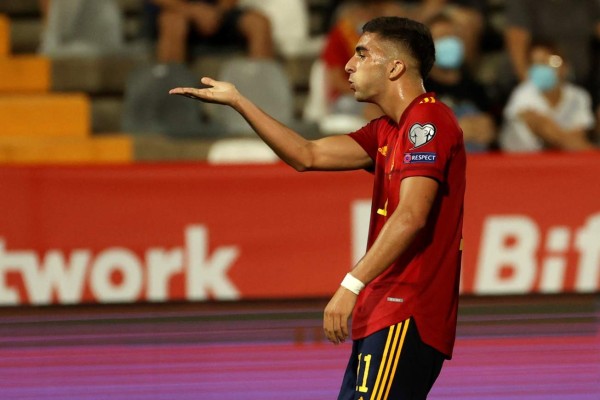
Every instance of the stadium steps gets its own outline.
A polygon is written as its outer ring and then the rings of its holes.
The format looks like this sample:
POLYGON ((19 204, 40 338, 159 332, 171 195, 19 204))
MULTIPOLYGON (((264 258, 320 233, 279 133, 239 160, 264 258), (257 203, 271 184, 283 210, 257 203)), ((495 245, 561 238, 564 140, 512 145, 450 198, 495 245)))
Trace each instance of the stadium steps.
POLYGON ((6 15, 0 14, 0 57, 6 57, 10 52, 11 39, 10 32, 10 26, 9 19, 6 15))
POLYGON ((44 57, 22 55, 24 56, 8 56, 0 57, 0 93, 42 92, 47 92, 50 88, 50 75, 51 65, 50 60, 44 57))
POLYGON ((90 132, 91 122, 90 101, 87 95, 80 93, 66 93, 62 94, 46 93, 45 94, 17 95, 0 95, 0 137, 18 136, 38 137, 53 136, 87 137, 90 132))
POLYGON ((138 64, 148 60, 143 54, 137 54, 124 57, 73 57, 57 58, 52 60, 52 90, 57 91, 80 91, 88 93, 92 96, 113 95, 121 96, 125 88, 127 76, 138 64))
POLYGON ((125 163, 133 161, 133 137, 121 134, 108 134, 91 136, 93 108, 89 94, 80 91, 82 86, 91 93, 105 88, 120 87, 125 78, 112 68, 95 68, 96 74, 84 74, 69 62, 55 63, 49 59, 32 54, 12 54, 11 30, 12 20, 6 15, 0 15, 0 164, 30 164, 125 163), (60 93, 53 91, 62 86, 66 92, 60 93), (83 80, 86 84, 77 87, 83 80))
MULTIPOLYGON (((137 52, 123 57, 92 57, 88 58, 66 57, 51 59, 49 68, 50 72, 50 91, 67 92, 84 92, 88 94, 92 110, 92 121, 91 128, 93 134, 101 134, 120 131, 122 100, 126 78, 130 71, 139 63, 147 59, 143 54, 137 52)), ((6 13, 10 18, 10 24, 6 23, 5 26, 12 49, 13 57, 31 55, 38 52, 43 29, 43 25, 37 0, 21 0, 12 2, 0 2, 0 13, 6 13)), ((135 39, 140 31, 142 22, 139 15, 143 3, 142 0, 118 0, 125 14, 125 33, 126 39, 135 39)), ((2 37, 2 21, 0 21, 0 41, 2 37)), ((0 85, 0 93, 3 91, 0 85)))
POLYGON ((17 137, 0 137, 0 163, 13 164, 77 164, 81 163, 90 164, 125 163, 133 162, 133 139, 129 136, 120 134, 108 135, 91 137, 37 137, 33 138, 17 137))
MULTIPOLYGON (((48 60, 49 82, 45 89, 48 96, 56 96, 55 92, 84 93, 88 96, 87 118, 89 118, 85 137, 105 136, 105 132, 121 132, 121 118, 126 78, 133 68, 152 57, 153 51, 149 49, 144 53, 129 54, 125 57, 107 57, 85 58, 67 57, 48 60)), ((21 57, 33 58, 39 48, 43 25, 37 0, 22 0, 18 1, 0 2, 0 13, 6 14, 4 21, 0 20, 0 56, 2 53, 2 39, 6 48, 4 54, 12 54, 11 68, 17 68, 14 59, 21 57)), ((211 141, 203 139, 175 139, 167 137, 142 136, 132 136, 132 152, 136 159, 147 161, 176 160, 205 160, 211 141)), ((305 100, 308 84, 308 67, 313 60, 297 58, 281 60, 292 81, 295 92, 295 114, 300 117, 305 100)), ((143 0, 118 0, 125 14, 125 36, 128 43, 134 43, 140 36, 142 22, 141 17, 143 0)), ((226 57, 217 55, 209 56, 205 53, 195 58, 196 62, 192 69, 203 75, 214 75, 226 57)), ((321 16, 326 4, 326 0, 309 0, 311 12, 311 31, 318 34, 322 23, 321 16)), ((45 118, 46 113, 42 111, 42 115, 30 114, 31 123, 44 119, 45 123, 37 122, 39 126, 29 134, 32 139, 41 133, 42 125, 56 125, 55 121, 45 118)), ((17 94, 15 89, 10 86, 15 80, 9 79, 3 88, 0 76, 0 97, 17 94)), ((17 92, 21 94, 44 90, 43 82, 39 82, 35 88, 27 89, 23 87, 17 92)), ((0 137, 6 136, 4 126, 7 122, 0 122, 0 137)), ((13 127, 12 134, 19 130, 13 127)), ((27 73, 21 70, 22 74, 32 76, 27 73)), ((4 118, 4 114, 0 109, 0 115, 4 118)), ((56 137, 58 131, 51 134, 56 137)), ((79 137, 83 139, 84 135, 80 133, 79 137)), ((44 63, 38 59, 36 63, 44 63)))

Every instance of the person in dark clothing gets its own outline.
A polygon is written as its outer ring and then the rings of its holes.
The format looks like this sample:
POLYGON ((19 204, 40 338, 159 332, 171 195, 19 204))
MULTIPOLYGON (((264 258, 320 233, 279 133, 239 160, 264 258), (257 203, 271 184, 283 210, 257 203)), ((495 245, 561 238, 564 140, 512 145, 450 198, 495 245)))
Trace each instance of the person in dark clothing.
POLYGON ((237 0, 146 0, 146 10, 149 20, 155 22, 157 39, 157 60, 161 62, 185 62, 187 54, 188 44, 203 44, 216 46, 231 45, 245 46, 249 57, 258 58, 271 58, 274 52, 271 28, 268 18, 260 12, 250 9, 245 9, 240 7, 237 0))
POLYGON ((494 108, 484 86, 475 79, 464 65, 464 44, 456 33, 457 29, 452 20, 442 13, 429 21, 429 25, 436 49, 436 61, 428 78, 425 83, 426 89, 437 94, 442 101, 451 107, 456 116, 463 131, 466 149, 471 152, 484 151, 489 150, 493 145, 496 138, 497 120, 494 116, 494 108))

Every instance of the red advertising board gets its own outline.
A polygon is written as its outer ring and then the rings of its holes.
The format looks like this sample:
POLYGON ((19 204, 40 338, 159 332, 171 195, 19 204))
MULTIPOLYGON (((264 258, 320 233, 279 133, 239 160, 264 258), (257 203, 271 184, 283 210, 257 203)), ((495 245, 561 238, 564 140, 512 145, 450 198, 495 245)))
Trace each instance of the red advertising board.
MULTIPOLYGON (((142 164, 122 166, 35 167, 0 167, 0 305, 193 300, 222 300, 329 296, 364 249, 372 178, 366 171, 298 174, 285 165, 212 166, 207 164, 142 164)), ((595 183, 600 175, 599 153, 508 156, 469 156, 468 165, 462 293, 487 294, 551 292, 592 292, 600 289, 600 188, 595 183)))
POLYGON ((463 292, 478 294, 593 292, 600 290, 600 162, 600 152, 564 154, 530 154, 469 157, 464 234, 466 246, 463 263, 463 292))

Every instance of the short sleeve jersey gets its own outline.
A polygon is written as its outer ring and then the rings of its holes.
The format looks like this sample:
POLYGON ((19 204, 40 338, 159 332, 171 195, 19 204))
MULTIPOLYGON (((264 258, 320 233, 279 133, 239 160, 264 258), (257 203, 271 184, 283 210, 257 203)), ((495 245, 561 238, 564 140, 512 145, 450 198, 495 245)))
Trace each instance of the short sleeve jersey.
POLYGON ((455 339, 460 275, 466 158, 462 132, 452 111, 431 93, 425 93, 417 98, 407 107, 398 124, 385 116, 375 120, 359 130, 349 134, 369 155, 373 161, 374 183, 368 245, 369 249, 384 225, 398 206, 402 182, 406 178, 420 176, 436 180, 439 184, 437 195, 425 227, 401 256, 360 293, 352 318, 352 339, 360 339, 412 316, 415 320, 423 341, 451 358, 455 339))

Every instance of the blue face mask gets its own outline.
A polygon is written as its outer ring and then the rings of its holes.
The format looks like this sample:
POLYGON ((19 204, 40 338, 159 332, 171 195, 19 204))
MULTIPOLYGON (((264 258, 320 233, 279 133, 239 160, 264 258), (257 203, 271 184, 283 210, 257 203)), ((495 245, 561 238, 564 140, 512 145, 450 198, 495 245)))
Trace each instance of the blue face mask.
POLYGON ((548 91, 553 89, 557 86, 558 82, 558 76, 555 68, 542 64, 534 64, 529 68, 528 73, 529 80, 541 91, 548 91))
POLYGON ((438 39, 434 42, 436 54, 436 60, 435 65, 444 69, 454 69, 459 67, 462 65, 464 58, 464 45, 461 39, 455 36, 448 36, 438 39))

